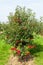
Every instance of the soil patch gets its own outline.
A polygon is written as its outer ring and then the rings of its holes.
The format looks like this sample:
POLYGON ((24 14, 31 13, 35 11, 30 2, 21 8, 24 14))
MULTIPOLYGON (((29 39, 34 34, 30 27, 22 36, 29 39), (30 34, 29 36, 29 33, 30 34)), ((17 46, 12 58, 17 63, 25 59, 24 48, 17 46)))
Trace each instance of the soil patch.
POLYGON ((21 60, 17 58, 19 57, 12 55, 14 54, 10 55, 10 57, 7 64, 4 65, 36 65, 34 62, 34 58, 31 56, 27 56, 25 59, 21 60))

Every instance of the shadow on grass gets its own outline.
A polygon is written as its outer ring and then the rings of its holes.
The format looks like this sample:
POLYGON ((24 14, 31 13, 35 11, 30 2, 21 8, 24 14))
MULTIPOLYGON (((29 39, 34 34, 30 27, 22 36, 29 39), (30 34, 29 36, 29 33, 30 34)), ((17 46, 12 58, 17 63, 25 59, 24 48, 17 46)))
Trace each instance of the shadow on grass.
POLYGON ((38 57, 36 56, 40 56, 36 53, 43 52, 43 45, 39 45, 41 44, 37 45, 36 44, 36 48, 30 50, 30 51, 34 58, 34 56, 38 57))

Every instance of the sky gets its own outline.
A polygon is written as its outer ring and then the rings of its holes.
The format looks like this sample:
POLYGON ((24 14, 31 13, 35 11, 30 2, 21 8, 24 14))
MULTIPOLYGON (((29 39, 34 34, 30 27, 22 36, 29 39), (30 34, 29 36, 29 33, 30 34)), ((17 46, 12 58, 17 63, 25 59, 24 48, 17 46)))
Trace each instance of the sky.
POLYGON ((15 9, 17 6, 18 5, 22 7, 26 6, 24 7, 29 8, 33 10, 36 14, 36 18, 38 18, 39 20, 40 16, 43 16, 43 0, 0 0, 0 20, 1 22, 5 22, 8 21, 7 15, 8 16, 10 12, 13 12, 14 14, 15 10, 15 9))

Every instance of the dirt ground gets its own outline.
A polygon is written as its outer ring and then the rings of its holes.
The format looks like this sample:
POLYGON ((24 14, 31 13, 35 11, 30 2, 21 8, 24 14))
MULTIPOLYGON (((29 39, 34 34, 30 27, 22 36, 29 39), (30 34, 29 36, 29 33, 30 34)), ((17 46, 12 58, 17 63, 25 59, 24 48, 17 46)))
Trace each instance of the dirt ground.
POLYGON ((13 53, 12 56, 11 54, 7 64, 4 65, 36 65, 34 62, 34 58, 31 56, 26 57, 24 60, 18 60, 18 57, 16 55, 14 58, 13 53))

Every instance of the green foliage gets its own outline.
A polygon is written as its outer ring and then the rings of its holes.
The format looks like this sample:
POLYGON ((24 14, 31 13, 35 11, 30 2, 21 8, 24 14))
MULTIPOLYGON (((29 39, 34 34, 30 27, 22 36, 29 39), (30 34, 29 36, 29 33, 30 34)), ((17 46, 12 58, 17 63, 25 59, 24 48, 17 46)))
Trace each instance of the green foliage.
POLYGON ((28 40, 29 43, 28 37, 29 38, 33 38, 33 34, 32 36, 33 31, 30 25, 31 18, 33 21, 33 17, 35 21, 34 14, 33 12, 32 14, 32 12, 29 8, 26 12, 25 8, 17 7, 14 15, 10 13, 9 17, 8 15, 9 22, 5 29, 5 33, 7 37, 9 43, 16 44, 16 41, 19 40, 20 40, 22 44, 22 41, 24 41, 28 40))
POLYGON ((0 40, 0 65, 6 65, 4 64, 8 61, 9 55, 11 54, 10 47, 11 49, 11 45, 7 44, 6 44, 5 40, 0 40))

